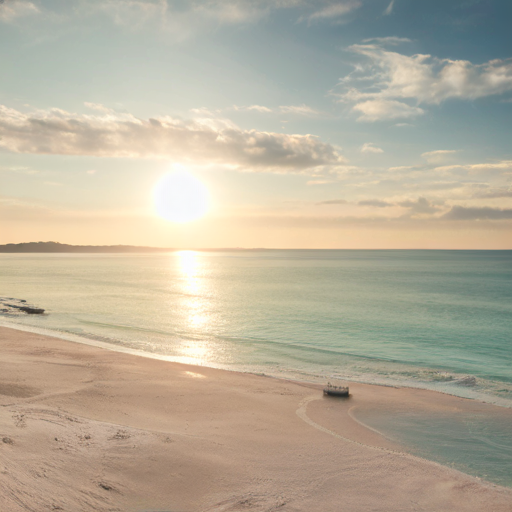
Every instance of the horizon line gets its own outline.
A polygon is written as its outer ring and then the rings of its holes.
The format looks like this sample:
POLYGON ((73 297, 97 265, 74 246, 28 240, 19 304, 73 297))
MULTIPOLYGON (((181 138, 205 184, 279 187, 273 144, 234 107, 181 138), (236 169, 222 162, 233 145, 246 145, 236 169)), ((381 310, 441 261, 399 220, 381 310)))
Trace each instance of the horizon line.
POLYGON ((448 248, 424 248, 420 247, 416 248, 381 248, 377 247, 373 248, 346 248, 342 247, 336 248, 310 248, 298 247, 292 248, 270 247, 209 247, 195 248, 185 247, 181 248, 171 247, 162 247, 131 245, 125 244, 103 245, 81 245, 69 244, 53 241, 26 242, 0 244, 0 253, 91 253, 92 251, 100 253, 143 253, 147 251, 152 252, 170 252, 193 251, 201 252, 244 251, 482 251, 512 251, 512 248, 504 249, 448 248), (61 250, 50 250, 58 247, 61 250), (44 249, 39 244, 45 245, 44 249))

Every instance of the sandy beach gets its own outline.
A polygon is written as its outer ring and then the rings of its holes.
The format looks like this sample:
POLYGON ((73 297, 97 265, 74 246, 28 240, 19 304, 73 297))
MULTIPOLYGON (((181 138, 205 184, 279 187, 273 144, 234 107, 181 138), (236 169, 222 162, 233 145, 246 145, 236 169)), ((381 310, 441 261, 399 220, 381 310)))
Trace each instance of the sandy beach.
POLYGON ((0 328, 0 506, 1 512, 42 511, 276 511, 512 511, 512 489, 503 488, 403 452, 402 448, 358 422, 357 411, 370 407, 481 411, 512 416, 512 411, 469 400, 423 390, 391 388, 350 383, 352 396, 349 400, 324 399, 318 386, 139 357, 7 328, 0 328))

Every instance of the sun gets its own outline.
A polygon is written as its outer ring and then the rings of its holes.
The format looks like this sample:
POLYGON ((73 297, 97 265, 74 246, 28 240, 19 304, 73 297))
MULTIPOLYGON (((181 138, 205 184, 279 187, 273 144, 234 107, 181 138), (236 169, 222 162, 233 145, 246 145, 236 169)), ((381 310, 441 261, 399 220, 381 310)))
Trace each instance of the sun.
POLYGON ((179 223, 186 223, 200 218, 204 216, 208 209, 209 197, 208 191, 205 185, 184 168, 180 166, 174 166, 174 170, 164 175, 157 183, 154 190, 154 202, 156 213, 161 217, 172 222, 179 223))

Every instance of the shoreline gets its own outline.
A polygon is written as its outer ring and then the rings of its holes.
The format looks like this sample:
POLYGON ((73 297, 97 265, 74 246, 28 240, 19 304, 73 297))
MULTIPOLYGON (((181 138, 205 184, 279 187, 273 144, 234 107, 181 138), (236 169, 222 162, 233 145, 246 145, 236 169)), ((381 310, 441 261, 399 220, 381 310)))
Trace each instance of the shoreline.
POLYGON ((81 510, 144 510, 148 509, 238 511, 245 502, 248 510, 270 510, 280 505, 282 511, 331 510, 409 510, 411 499, 430 510, 477 511, 492 505, 496 511, 512 511, 512 490, 413 455, 352 417, 357 409, 377 407, 424 407, 433 411, 476 410, 511 415, 510 411, 493 405, 416 388, 395 388, 350 382, 353 395, 349 401, 322 399, 322 386, 143 357, 4 327, 0 331, 0 419, 1 487, 9 490, 0 499, 1 509, 15 512, 28 509, 81 510), (347 506, 340 509, 340 498, 347 506))
MULTIPOLYGON (((178 364, 183 364, 243 374, 259 375, 291 382, 310 384, 321 386, 326 383, 317 382, 310 380, 302 380, 292 375, 274 375, 269 373, 254 371, 247 371, 220 366, 203 365, 196 362, 181 361, 176 357, 130 348, 123 345, 94 339, 89 337, 71 333, 13 323, 0 316, 0 327, 52 337, 73 343, 81 344, 120 353, 157 360, 166 361, 178 364)), ((410 383, 403 383, 395 381, 389 382, 379 382, 364 380, 354 380, 350 378, 330 378, 349 383, 396 388, 411 389, 419 389, 431 392, 475 401, 481 403, 512 410, 512 401, 488 394, 475 392, 475 396, 466 396, 444 389, 433 389, 422 385, 415 386, 410 383)), ((311 377, 321 378, 312 374, 311 377)))

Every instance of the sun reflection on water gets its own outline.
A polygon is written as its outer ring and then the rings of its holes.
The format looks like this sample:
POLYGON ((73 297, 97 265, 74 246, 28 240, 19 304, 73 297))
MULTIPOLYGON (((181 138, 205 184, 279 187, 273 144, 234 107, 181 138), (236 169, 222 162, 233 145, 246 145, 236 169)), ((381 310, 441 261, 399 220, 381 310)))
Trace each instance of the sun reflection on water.
MULTIPOLYGON (((180 278, 180 286, 182 294, 181 303, 187 322, 187 328, 191 328, 198 331, 202 334, 206 334, 210 327, 211 321, 211 316, 209 312, 209 295, 205 273, 205 263, 200 252, 193 251, 178 251, 178 269, 180 278)), ((211 356, 211 349, 209 343, 205 341, 193 341, 189 340, 181 344, 181 355, 193 363, 201 363, 207 361, 211 356)))
POLYGON ((185 371, 184 374, 188 376, 193 378, 202 379, 206 378, 206 376, 202 374, 190 371, 185 371))
POLYGON ((184 292, 191 294, 201 293, 201 278, 200 274, 202 269, 202 266, 198 256, 198 253, 194 251, 181 251, 177 252, 179 268, 181 274, 184 292))

